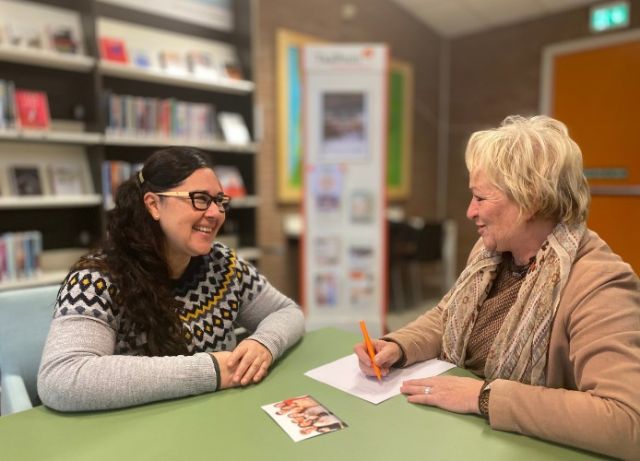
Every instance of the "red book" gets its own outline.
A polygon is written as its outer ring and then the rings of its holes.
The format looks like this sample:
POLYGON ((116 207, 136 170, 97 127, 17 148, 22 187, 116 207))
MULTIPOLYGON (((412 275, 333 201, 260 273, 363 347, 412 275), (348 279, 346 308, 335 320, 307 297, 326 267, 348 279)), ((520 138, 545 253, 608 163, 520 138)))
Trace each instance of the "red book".
POLYGON ((49 128, 50 122, 50 114, 47 96, 45 92, 21 90, 17 89, 15 92, 15 97, 17 117, 18 126, 22 128, 28 128, 45 129, 49 128))
POLYGON ((125 44, 123 40, 115 38, 101 37, 99 40, 101 57, 106 60, 125 63, 129 61, 125 44))

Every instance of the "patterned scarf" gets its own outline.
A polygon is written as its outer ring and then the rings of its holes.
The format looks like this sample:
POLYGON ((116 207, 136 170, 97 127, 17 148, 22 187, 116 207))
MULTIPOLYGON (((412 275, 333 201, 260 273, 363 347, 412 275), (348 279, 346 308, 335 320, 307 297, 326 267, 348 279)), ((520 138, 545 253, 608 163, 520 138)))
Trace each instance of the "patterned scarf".
MULTIPOLYGON (((517 297, 489 350, 485 366, 485 378, 490 379, 502 378, 535 385, 545 385, 548 347, 552 322, 564 287, 586 227, 583 223, 571 226, 561 223, 556 226, 536 255, 535 261, 523 281, 517 297)), ((488 296, 502 261, 502 254, 483 249, 469 263, 444 299, 444 331, 442 341, 442 358, 463 368, 468 342, 479 308, 488 296)))

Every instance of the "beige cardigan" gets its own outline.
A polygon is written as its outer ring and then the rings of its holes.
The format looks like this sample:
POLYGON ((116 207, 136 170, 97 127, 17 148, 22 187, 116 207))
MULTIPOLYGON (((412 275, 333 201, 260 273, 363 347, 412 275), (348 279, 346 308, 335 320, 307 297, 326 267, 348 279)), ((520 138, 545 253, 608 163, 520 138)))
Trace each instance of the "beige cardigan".
MULTIPOLYGON (((493 429, 516 432, 617 457, 640 460, 640 282, 629 265, 625 263, 592 231, 587 231, 581 243, 554 320, 550 338, 546 387, 526 385, 518 382, 500 379, 492 383, 489 407, 490 424, 493 429)), ((439 305, 403 328, 384 337, 398 343, 404 352, 407 365, 439 356, 441 350, 442 324, 442 306, 439 305)), ((482 247, 479 241, 472 251, 472 255, 482 247)))

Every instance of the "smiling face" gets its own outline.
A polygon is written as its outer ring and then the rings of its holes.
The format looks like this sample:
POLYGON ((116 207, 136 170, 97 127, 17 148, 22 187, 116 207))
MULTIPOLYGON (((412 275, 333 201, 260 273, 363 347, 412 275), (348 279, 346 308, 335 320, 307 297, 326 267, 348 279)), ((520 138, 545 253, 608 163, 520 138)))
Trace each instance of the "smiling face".
POLYGON ((467 212, 467 217, 475 223, 486 248, 491 251, 518 253, 519 243, 526 239, 527 227, 525 216, 520 214, 519 208, 515 202, 507 197, 507 195, 491 183, 482 171, 475 171, 470 176, 470 188, 472 196, 467 212))
MULTIPOLYGON (((165 256, 170 268, 171 277, 179 277, 187 266, 191 257, 206 254, 210 251, 214 240, 225 220, 225 214, 219 210, 218 205, 211 203, 210 207, 205 211, 196 210, 193 206, 190 198, 161 196, 149 191, 144 198, 148 211, 155 220, 159 222, 165 236, 165 256)), ((201 168, 195 171, 176 187, 165 192, 180 191, 202 191, 214 196, 223 190, 212 168, 201 168)))

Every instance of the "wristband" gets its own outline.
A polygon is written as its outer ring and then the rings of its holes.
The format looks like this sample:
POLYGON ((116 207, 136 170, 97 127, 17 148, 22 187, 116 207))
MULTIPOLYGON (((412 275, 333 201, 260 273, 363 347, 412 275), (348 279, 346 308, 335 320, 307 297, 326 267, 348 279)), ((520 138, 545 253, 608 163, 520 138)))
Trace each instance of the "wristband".
POLYGON ((213 363, 216 375, 216 390, 219 390, 221 385, 221 377, 220 368, 217 359, 214 355, 213 353, 209 353, 213 363))
POLYGON ((480 414, 488 420, 489 420, 489 403, 491 387, 491 381, 486 380, 482 386, 478 398, 478 405, 480 414))

